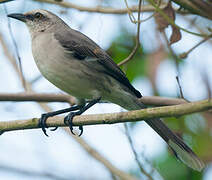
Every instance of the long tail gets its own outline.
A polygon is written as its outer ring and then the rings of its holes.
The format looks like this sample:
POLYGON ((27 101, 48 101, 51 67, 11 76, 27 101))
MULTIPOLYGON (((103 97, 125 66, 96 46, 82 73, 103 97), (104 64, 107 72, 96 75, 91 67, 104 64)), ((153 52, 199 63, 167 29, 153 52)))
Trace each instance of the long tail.
MULTIPOLYGON (((191 168, 195 170, 200 171, 204 168, 204 164, 197 156, 183 141, 180 137, 179 137, 173 132, 159 119, 152 119, 144 121, 157 132, 166 142, 173 151, 177 158, 181 160, 184 163, 191 168)), ((135 110, 142 109, 146 108, 146 106, 136 99, 136 101, 134 98, 134 103, 132 103, 132 106, 127 105, 126 109, 131 110, 135 110)))
POLYGON ((180 138, 175 134, 159 119, 154 119, 150 120, 144 121, 155 130, 167 143, 173 151, 178 159, 179 159, 191 168, 195 170, 200 171, 204 168, 204 164, 190 148, 185 144, 181 138, 180 138))

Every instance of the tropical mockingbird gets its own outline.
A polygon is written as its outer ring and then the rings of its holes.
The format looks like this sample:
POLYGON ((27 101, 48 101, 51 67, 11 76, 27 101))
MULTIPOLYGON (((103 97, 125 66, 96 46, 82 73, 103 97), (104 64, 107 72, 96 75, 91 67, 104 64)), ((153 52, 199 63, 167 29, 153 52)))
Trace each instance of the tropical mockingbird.
MULTIPOLYGON (((32 42, 32 53, 35 61, 40 71, 44 77, 56 86, 67 93, 76 97, 78 101, 78 105, 66 109, 48 113, 42 115, 40 121, 40 126, 46 135, 46 119, 51 116, 67 112, 71 112, 64 119, 65 123, 68 124, 72 132, 72 120, 73 116, 81 114, 100 100, 105 100, 119 105, 127 110, 138 110, 146 107, 137 99, 142 97, 139 91, 134 88, 120 68, 115 64, 110 56, 93 41, 83 34, 69 27, 64 21, 54 14, 48 11, 39 9, 28 12, 24 14, 10 14, 9 17, 17 19, 25 23, 30 31, 32 42), (87 99, 91 100, 87 105, 86 102, 87 99)), ((190 167, 199 171, 203 169, 204 164, 184 142, 176 135, 159 119, 150 119, 145 122, 156 131, 167 143, 173 151, 177 158, 178 158, 190 167)), ((82 127, 80 127, 81 131, 82 134, 82 127)))

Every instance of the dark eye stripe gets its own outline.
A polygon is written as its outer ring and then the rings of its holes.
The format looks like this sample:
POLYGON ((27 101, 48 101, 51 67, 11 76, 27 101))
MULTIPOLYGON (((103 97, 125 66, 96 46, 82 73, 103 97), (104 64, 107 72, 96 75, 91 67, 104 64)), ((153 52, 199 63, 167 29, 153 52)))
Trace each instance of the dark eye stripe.
POLYGON ((35 13, 34 17, 37 18, 42 18, 43 16, 44 15, 38 12, 36 13, 35 13))
POLYGON ((26 18, 30 20, 33 20, 34 19, 33 15, 26 15, 26 18))
POLYGON ((34 14, 30 14, 26 15, 26 18, 32 21, 35 19, 40 19, 44 17, 44 15, 38 12, 34 14))

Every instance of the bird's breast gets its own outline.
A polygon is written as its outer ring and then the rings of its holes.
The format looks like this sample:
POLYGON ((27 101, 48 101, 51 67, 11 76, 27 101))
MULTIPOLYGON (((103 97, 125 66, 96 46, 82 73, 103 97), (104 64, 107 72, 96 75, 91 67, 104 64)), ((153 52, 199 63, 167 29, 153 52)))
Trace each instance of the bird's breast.
POLYGON ((98 88, 95 81, 102 81, 101 77, 96 76, 87 66, 80 61, 71 56, 71 53, 67 54, 65 50, 54 37, 50 34, 43 34, 45 35, 40 35, 33 39, 32 44, 32 51, 34 59, 38 68, 44 77, 56 86, 62 90, 74 96, 79 97, 87 98, 89 99, 95 96, 99 96, 97 90, 98 88), (93 81, 95 83, 90 83, 93 81))

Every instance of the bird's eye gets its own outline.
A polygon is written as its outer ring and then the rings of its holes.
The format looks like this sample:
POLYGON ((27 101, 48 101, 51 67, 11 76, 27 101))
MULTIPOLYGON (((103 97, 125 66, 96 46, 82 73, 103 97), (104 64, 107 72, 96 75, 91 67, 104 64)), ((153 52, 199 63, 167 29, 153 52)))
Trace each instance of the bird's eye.
POLYGON ((43 17, 43 14, 42 14, 38 12, 36 14, 35 12, 35 16, 34 14, 35 18, 39 19, 43 17))

